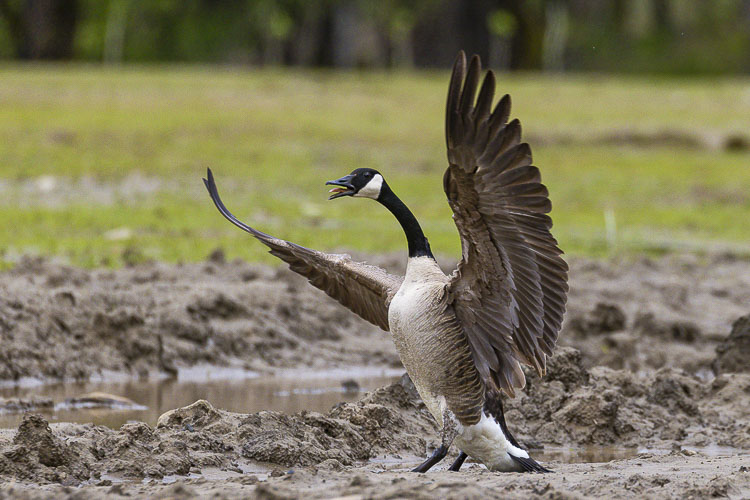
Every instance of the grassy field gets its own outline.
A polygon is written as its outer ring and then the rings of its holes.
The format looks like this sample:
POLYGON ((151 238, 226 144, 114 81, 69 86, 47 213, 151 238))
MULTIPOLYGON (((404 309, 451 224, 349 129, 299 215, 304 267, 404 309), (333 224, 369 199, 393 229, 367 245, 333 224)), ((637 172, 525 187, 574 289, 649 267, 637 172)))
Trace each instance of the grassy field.
MULTIPOLYGON (((211 204, 200 179, 211 166, 226 204, 237 216, 265 231, 317 249, 352 249, 371 252, 402 250, 405 242, 397 224, 385 210, 368 200, 328 200, 324 182, 364 165, 378 169, 419 218, 437 253, 459 255, 459 243, 440 184, 445 165, 443 111, 448 72, 402 73, 346 73, 168 67, 123 68, 30 66, 0 68, 0 250, 6 264, 25 254, 55 255, 80 266, 116 265, 148 258, 176 261, 201 259, 218 246, 230 256, 272 262, 261 246, 222 219, 211 204)), ((746 148, 730 151, 720 146, 728 136, 750 137, 750 80, 693 80, 616 78, 588 76, 500 75, 498 91, 512 93, 515 117, 520 119, 554 203, 555 234, 567 253, 595 255, 669 251, 678 249, 750 251, 750 154, 746 148)))

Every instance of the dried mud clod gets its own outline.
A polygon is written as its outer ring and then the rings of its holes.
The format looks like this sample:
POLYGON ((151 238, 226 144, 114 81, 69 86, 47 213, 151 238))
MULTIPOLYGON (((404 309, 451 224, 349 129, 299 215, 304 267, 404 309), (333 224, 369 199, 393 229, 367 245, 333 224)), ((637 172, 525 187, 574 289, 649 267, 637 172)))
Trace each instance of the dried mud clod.
POLYGON ((594 445, 644 446, 645 442, 657 447, 672 442, 695 446, 723 443, 723 445, 741 447, 747 442, 747 425, 741 415, 743 411, 750 411, 746 390, 750 383, 750 376, 734 376, 723 381, 718 379, 712 388, 696 377, 674 368, 665 368, 651 374, 639 375, 629 371, 598 367, 588 370, 581 365, 581 353, 569 348, 561 348, 548 362, 548 376, 541 380, 531 375, 527 386, 517 398, 506 400, 506 416, 511 429, 523 443, 536 443, 594 445))
POLYGON ((88 461, 83 456, 79 447, 67 444, 53 434, 46 420, 40 415, 30 413, 25 415, 11 444, 3 449, 0 455, 0 477, 9 477, 22 480, 32 480, 36 482, 56 482, 64 484, 76 484, 89 478, 91 473, 88 461))
POLYGON ((652 312, 647 312, 638 315, 634 321, 633 330, 639 335, 656 337, 665 340, 672 340, 682 342, 691 343, 701 338, 701 333, 700 329, 695 323, 688 321, 666 321, 658 319, 652 312))
POLYGON ((716 349, 717 356, 712 365, 715 373, 750 372, 750 314, 739 318, 733 323, 731 333, 716 349))
POLYGON ((598 303, 594 308, 582 316, 577 316, 570 320, 570 328, 582 336, 595 335, 613 332, 624 329, 626 325, 626 315, 616 304, 598 303))

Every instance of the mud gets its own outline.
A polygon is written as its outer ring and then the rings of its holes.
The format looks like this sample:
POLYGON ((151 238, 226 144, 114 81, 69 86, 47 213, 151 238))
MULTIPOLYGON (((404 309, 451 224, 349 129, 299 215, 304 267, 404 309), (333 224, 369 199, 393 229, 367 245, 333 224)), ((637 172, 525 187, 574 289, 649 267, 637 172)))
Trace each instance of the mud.
POLYGON ((275 467, 321 466, 331 468, 350 466, 381 456, 420 456, 425 452, 427 439, 435 435, 436 426, 419 399, 404 386, 411 383, 407 378, 402 382, 372 392, 356 403, 342 403, 327 413, 303 412, 291 415, 266 411, 247 415, 218 410, 205 400, 164 413, 153 428, 141 422, 127 423, 117 430, 99 426, 72 424, 53 424, 54 433, 42 415, 28 413, 16 431, 0 430, 0 478, 49 483, 78 484, 89 479, 100 480, 104 476, 121 479, 163 478, 172 475, 186 475, 209 467, 229 472, 266 468, 270 472, 275 467))
MULTIPOLYGON (((357 498, 506 498, 653 497, 658 498, 747 497, 750 493, 750 373, 746 372, 750 276, 750 262, 728 256, 683 256, 629 261, 572 260, 569 311, 557 350, 542 381, 529 371, 527 387, 505 405, 506 418, 517 439, 557 473, 545 475, 491 473, 471 462, 458 474, 446 470, 457 450, 430 473, 419 476, 408 472, 438 445, 436 426, 407 378, 326 411, 235 413, 202 400, 163 414, 155 425, 135 421, 115 429, 91 424, 49 423, 40 414, 26 413, 17 429, 0 430, 0 498, 98 498, 118 495, 172 497, 328 498, 338 496, 357 498), (600 447, 637 450, 623 458, 599 463, 572 463, 544 453, 544 449, 600 447)), ((71 269, 33 258, 0 275, 0 376, 6 380, 90 378, 117 372, 133 375, 170 375, 200 364, 222 365, 271 374, 290 368, 344 369, 356 366, 398 367, 398 359, 387 335, 363 322, 287 271, 224 260, 219 252, 205 263, 176 266, 154 263, 116 271, 71 269)), ((41 397, 2 400, 4 411, 35 411, 47 408, 50 400, 41 397)), ((79 403, 118 399, 99 394, 79 399, 79 403)), ((398 272, 394 258, 375 261, 398 272)))
POLYGON ((664 367, 680 368, 690 373, 710 378, 713 374, 717 347, 725 343, 735 321, 750 312, 750 261, 726 255, 706 256, 682 255, 656 259, 644 258, 631 261, 617 261, 571 260, 571 287, 566 318, 559 344, 578 348, 583 353, 583 362, 587 367, 602 366, 639 372, 653 372, 664 367))
POLYGON ((736 320, 733 325, 730 335, 719 344, 716 349, 717 356, 712 366, 716 373, 737 372, 750 372, 750 315, 746 315, 736 320))
POLYGON ((85 380, 109 372, 123 372, 136 376, 148 376, 158 372, 172 376, 181 368, 203 363, 267 373, 275 369, 301 367, 312 369, 353 366, 399 366, 399 360, 387 336, 375 327, 360 320, 289 271, 235 262, 225 262, 217 256, 212 260, 201 264, 179 265, 148 264, 119 270, 85 270, 56 265, 41 259, 24 259, 16 268, 0 274, 0 380, 18 380, 24 377, 85 380))
MULTIPOLYGON (((0 273, 0 381, 28 378, 85 380, 117 371, 135 376, 174 375, 181 369, 203 363, 272 374, 279 369, 303 367, 314 370, 360 366, 400 367, 400 362, 388 335, 357 317, 287 270, 225 260, 220 250, 204 263, 177 265, 149 263, 118 270, 85 270, 58 265, 39 258, 24 258, 14 269, 0 273)), ((726 256, 702 257, 686 256, 630 261, 600 261, 571 258, 571 293, 560 343, 581 350, 586 367, 601 365, 634 371, 654 371, 665 366, 710 374, 722 364, 714 365, 717 347, 724 344, 734 321, 750 312, 750 261, 726 256)), ((401 255, 368 259, 395 272, 403 272, 401 255)), ((453 268, 449 259, 441 259, 447 272, 453 268)))
POLYGON ((52 398, 35 396, 27 398, 0 398, 0 415, 4 414, 25 412, 32 411, 49 410, 54 407, 54 402, 52 398))
POLYGON ((163 414, 154 428, 142 422, 127 423, 117 430, 84 424, 49 424, 39 415, 28 413, 17 430, 0 430, 0 480, 7 484, 0 492, 9 496, 98 498, 113 495, 214 496, 227 499, 241 494, 254 498, 295 498, 302 494, 315 498, 352 495, 356 498, 526 498, 530 497, 563 498, 648 495, 658 497, 742 496, 750 492, 749 451, 730 450, 718 455, 699 451, 709 444, 750 449, 750 427, 745 418, 749 411, 750 375, 723 375, 707 387, 683 373, 667 370, 643 379, 631 373, 604 368, 588 371, 580 368, 578 352, 566 348, 553 364, 548 384, 533 383, 513 404, 507 413, 523 443, 532 448, 562 440, 569 444, 637 443, 671 451, 641 453, 633 458, 595 464, 545 463, 557 472, 546 475, 490 473, 477 464, 467 463, 461 473, 448 472, 449 459, 424 476, 407 472, 438 444, 435 424, 407 378, 371 393, 356 403, 339 404, 328 413, 304 412, 291 415, 266 411, 247 415, 222 411, 204 400, 163 414), (536 428, 529 438, 525 429, 536 428), (526 412, 524 420, 518 418, 518 412, 526 412))

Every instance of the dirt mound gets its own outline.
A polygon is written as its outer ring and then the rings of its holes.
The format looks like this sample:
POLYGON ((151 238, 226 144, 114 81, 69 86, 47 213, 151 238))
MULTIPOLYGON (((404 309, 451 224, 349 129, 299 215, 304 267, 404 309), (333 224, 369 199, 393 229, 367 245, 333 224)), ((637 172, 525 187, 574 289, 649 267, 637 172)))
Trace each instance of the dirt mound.
POLYGON ((622 310, 614 304, 598 303, 593 309, 582 316, 576 316, 570 322, 569 327, 581 335, 586 335, 606 333, 618 331, 624 329, 626 324, 626 317, 622 310))
POLYGON ((423 455, 426 449, 426 439, 434 438, 437 427, 419 399, 412 398, 402 382, 375 391, 356 403, 343 403, 336 406, 327 416, 311 411, 292 416, 274 412, 261 412, 249 416, 240 423, 239 436, 242 446, 242 456, 248 459, 289 466, 318 464, 332 460, 347 466, 380 455, 395 455, 400 454, 423 455))
POLYGON ((225 262, 215 257, 210 262, 186 265, 166 265, 153 263, 117 270, 85 270, 56 265, 41 259, 26 259, 13 269, 0 274, 0 380, 27 377, 86 379, 107 369, 143 376, 158 371, 173 374, 181 367, 202 363, 233 365, 259 371, 298 366, 328 368, 334 365, 395 365, 398 359, 388 337, 375 327, 364 322, 287 270, 251 265, 239 261, 225 262), (343 350, 336 347, 342 343, 347 347, 343 350))
POLYGON ((717 256, 700 259, 689 254, 652 259, 609 261, 570 259, 570 291, 567 316, 559 340, 560 344, 575 347, 582 352, 584 364, 590 368, 601 365, 616 369, 653 372, 665 366, 680 368, 692 373, 711 373, 715 350, 729 329, 731 319, 747 313, 747 305, 750 301, 750 263, 746 260, 717 256))
POLYGON ((548 376, 541 381, 530 373, 528 386, 518 398, 506 401, 506 414, 510 428, 515 430, 519 439, 530 447, 544 443, 562 445, 601 445, 670 447, 674 445, 705 446, 716 444, 741 448, 747 446, 749 424, 739 415, 750 410, 750 375, 719 377, 711 385, 681 370, 667 367, 651 374, 640 374, 600 366, 587 371, 580 366, 581 355, 576 350, 563 348, 549 360, 548 376))
POLYGON ((240 470, 238 464, 257 463, 287 467, 318 465, 330 469, 362 462, 379 455, 425 455, 428 441, 437 438, 436 425, 420 400, 413 397, 407 380, 372 392, 356 403, 342 403, 326 414, 303 412, 292 415, 267 411, 246 415, 222 411, 203 401, 165 413, 154 429, 142 422, 127 423, 118 430, 89 425, 56 424, 54 434, 45 419, 39 415, 27 414, 14 437, 0 434, 0 478, 47 483, 77 484, 90 478, 99 478, 104 474, 125 479, 158 478, 173 475, 183 475, 210 467, 229 471, 240 470))
POLYGON ((27 414, 20 425, 15 436, 8 446, 4 446, 0 458, 0 477, 9 477, 19 480, 39 482, 54 482, 64 484, 76 484, 89 478, 91 471, 86 457, 88 453, 75 444, 67 444, 53 434, 46 420, 41 416, 34 414, 27 414))
POLYGON ((716 373, 740 372, 750 372, 750 314, 739 318, 733 323, 731 333, 716 349, 717 356, 713 363, 713 368, 716 373))

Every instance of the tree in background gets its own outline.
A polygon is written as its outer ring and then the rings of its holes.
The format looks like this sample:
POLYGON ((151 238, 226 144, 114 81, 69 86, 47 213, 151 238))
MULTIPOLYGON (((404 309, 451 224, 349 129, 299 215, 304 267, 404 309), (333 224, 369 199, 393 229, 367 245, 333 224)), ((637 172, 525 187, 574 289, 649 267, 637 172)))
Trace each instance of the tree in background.
POLYGON ((161 61, 349 67, 387 67, 396 66, 449 67, 458 49, 478 54, 494 67, 511 70, 718 73, 750 71, 750 0, 461 0, 146 0, 0 0, 0 57, 23 59, 71 59, 112 63, 161 61))
POLYGON ((22 1, 0 0, 0 14, 4 19, 13 54, 19 59, 58 60, 71 58, 73 54, 73 42, 77 26, 78 12, 78 5, 76 0, 32 0, 22 1))

